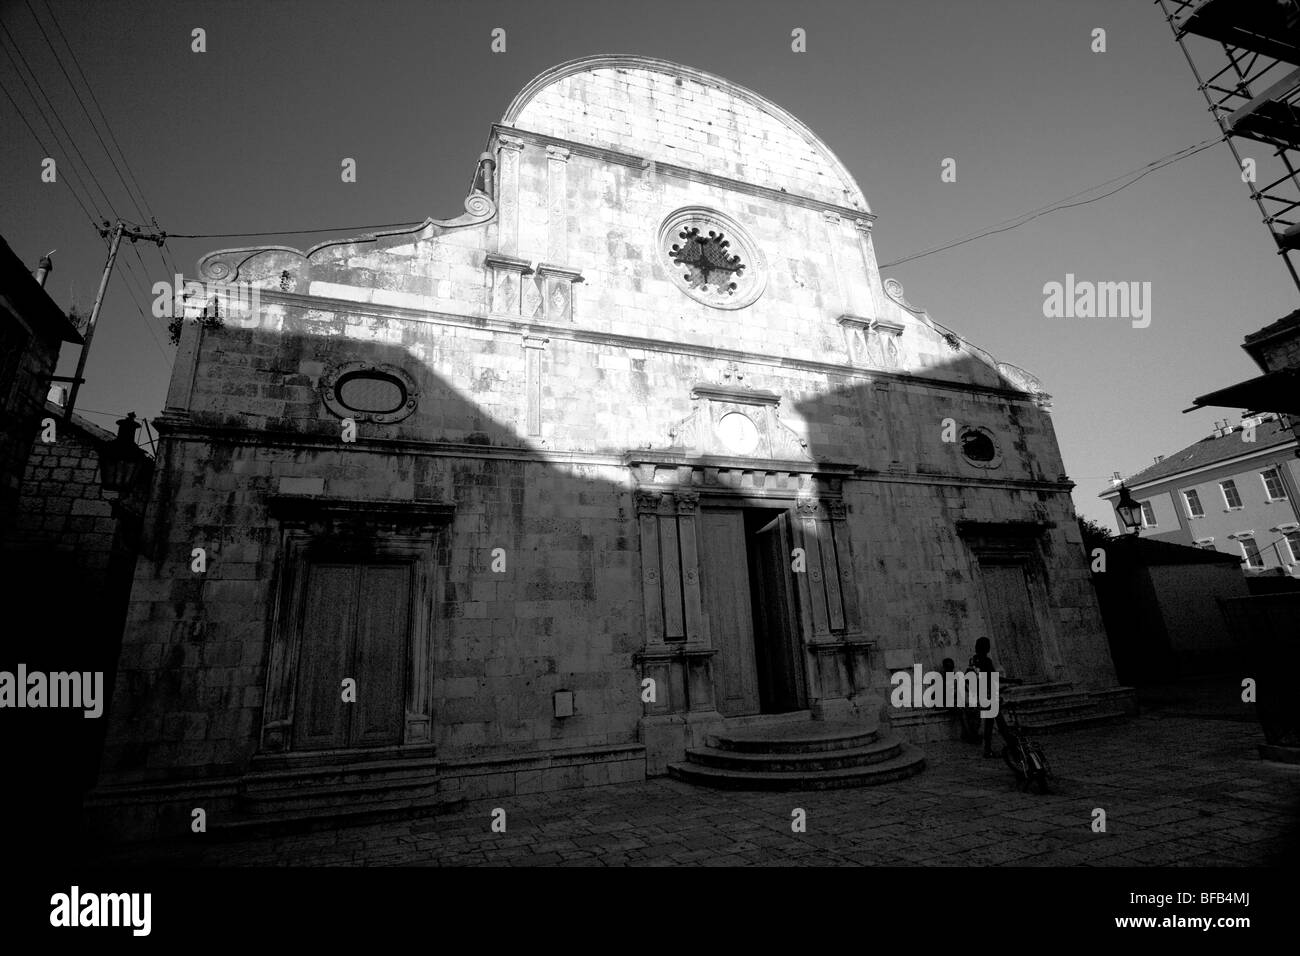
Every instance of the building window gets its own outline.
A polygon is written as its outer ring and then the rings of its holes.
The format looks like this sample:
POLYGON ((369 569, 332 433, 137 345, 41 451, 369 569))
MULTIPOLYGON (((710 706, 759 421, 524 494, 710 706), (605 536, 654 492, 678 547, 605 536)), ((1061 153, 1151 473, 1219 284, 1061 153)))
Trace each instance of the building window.
POLYGON ((351 362, 328 369, 321 378, 320 386, 323 400, 327 408, 339 418, 350 418, 358 422, 371 422, 379 424, 392 424, 409 416, 417 407, 419 396, 418 386, 412 376, 396 365, 351 362))
POLYGON ((1232 509, 1242 508, 1242 500, 1236 488, 1234 480, 1229 479, 1220 483, 1221 491, 1227 508, 1232 509))
POLYGON ((1194 545, 1199 549, 1212 551, 1216 550, 1213 537, 1194 540, 1194 545))
POLYGON ((970 428, 961 435, 962 454, 967 458, 975 462, 990 462, 996 457, 996 447, 990 437, 984 432, 970 428))
POLYGON ((959 438, 959 448, 964 459, 970 464, 980 468, 993 469, 1001 464, 1002 458, 998 445, 990 430, 981 426, 971 426, 962 429, 959 438))
POLYGON ((1273 468, 1260 473, 1265 487, 1267 499, 1271 501, 1274 500, 1285 499, 1287 496, 1277 469, 1273 468))
POLYGON ((765 259, 757 244, 737 221, 717 210, 705 207, 685 207, 670 214, 660 225, 658 240, 664 270, 675 284, 690 297, 706 305, 721 309, 740 309, 754 302, 763 293, 767 280, 765 259))
POLYGON ((692 226, 678 232, 679 242, 672 244, 670 251, 673 262, 683 269, 683 278, 690 287, 707 293, 711 286, 716 292, 730 296, 734 294, 738 285, 736 279, 742 276, 746 267, 739 254, 733 254, 730 249, 730 242, 721 231, 709 230, 705 236, 698 227, 692 226))
POLYGON ((1286 532, 1285 537, 1292 562, 1300 562, 1300 531, 1294 532, 1286 532))
POLYGON ((1246 565, 1250 568, 1261 569, 1265 566, 1258 546, 1254 538, 1247 537, 1240 540, 1242 550, 1246 565))
POLYGON ((1142 523, 1143 527, 1153 527, 1157 525, 1157 519, 1153 507, 1149 501, 1145 501, 1141 503, 1142 517, 1142 523))
POLYGON ((1183 492, 1187 510, 1189 517, 1196 518, 1204 517, 1204 511, 1197 490, 1192 489, 1183 492))

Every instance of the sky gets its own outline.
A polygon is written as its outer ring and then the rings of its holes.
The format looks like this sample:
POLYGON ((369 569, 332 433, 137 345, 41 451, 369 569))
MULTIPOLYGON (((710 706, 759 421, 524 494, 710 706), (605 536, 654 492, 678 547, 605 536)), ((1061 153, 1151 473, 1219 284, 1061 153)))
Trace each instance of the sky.
MULTIPOLYGON (((364 226, 457 216, 490 129, 522 85, 553 64, 595 53, 635 53, 677 61, 740 83, 778 103, 812 128, 852 171, 877 217, 873 234, 882 265, 985 229, 1219 135, 1158 5, 1127 0, 1016 0, 904 2, 798 0, 425 2, 0 0, 0 231, 30 266, 55 249, 47 289, 58 304, 90 310, 107 250, 91 221, 119 216, 179 235, 328 229, 347 237, 364 226), (357 182, 340 181, 343 157, 357 160, 357 182), (58 182, 40 181, 46 156, 57 160, 58 182), (495 28, 506 30, 505 53, 490 50, 495 28), (195 28, 206 31, 206 53, 191 50, 195 28), (795 28, 806 31, 806 52, 791 51, 795 28), (108 118, 97 137, 72 85, 91 116, 108 118), (1096 29, 1105 29, 1106 52, 1093 52, 1096 29), (955 159, 955 181, 942 178, 944 159, 955 159), (66 148, 61 123, 81 153, 66 148)), ((1205 436, 1228 408, 1181 414, 1195 396, 1260 374, 1240 346, 1243 337, 1300 305, 1227 146, 1220 143, 1148 175, 1108 198, 1038 218, 1026 225, 881 270, 903 283, 909 301, 993 355, 1037 374, 1054 398, 1053 421, 1079 512, 1115 528, 1108 506, 1097 499, 1115 470, 1128 475, 1205 436), (1150 283, 1150 325, 1140 329, 1127 319, 1044 317, 1044 285, 1069 276, 1088 281, 1150 283)), ((330 236, 288 234, 264 238, 169 239, 164 247, 125 243, 101 315, 77 409, 105 427, 129 410, 151 419, 164 404, 173 352, 149 289, 215 249, 267 243, 303 248, 330 236)), ((73 374, 77 349, 66 346, 59 373, 73 374)))

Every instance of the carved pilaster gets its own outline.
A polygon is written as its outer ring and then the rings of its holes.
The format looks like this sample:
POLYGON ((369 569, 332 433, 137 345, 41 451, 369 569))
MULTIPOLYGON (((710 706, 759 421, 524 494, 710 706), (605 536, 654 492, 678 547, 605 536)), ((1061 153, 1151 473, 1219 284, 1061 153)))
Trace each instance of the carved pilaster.
POLYGON ((546 147, 547 157, 547 190, 548 230, 547 255, 550 260, 557 262, 567 262, 567 166, 571 151, 562 147, 552 145, 546 147))
POLYGON ((498 251, 508 255, 517 254, 519 238, 519 170, 522 152, 525 145, 524 140, 505 134, 499 134, 497 140, 499 180, 498 200, 498 251))
POLYGON ((663 497, 663 493, 638 490, 635 494, 635 507, 638 515, 649 514, 658 514, 663 497))
POLYGON ((527 434, 534 437, 541 435, 542 376, 542 353, 549 340, 545 337, 524 335, 521 343, 525 351, 526 375, 525 390, 527 434))

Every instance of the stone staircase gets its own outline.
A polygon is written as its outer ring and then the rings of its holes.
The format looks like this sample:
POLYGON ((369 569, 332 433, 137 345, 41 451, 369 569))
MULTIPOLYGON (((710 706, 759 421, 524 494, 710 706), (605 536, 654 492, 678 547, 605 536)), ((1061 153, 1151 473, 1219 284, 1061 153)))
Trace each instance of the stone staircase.
POLYGON ((743 790, 814 790, 865 786, 902 779, 920 772, 925 766, 925 756, 919 749, 891 735, 881 735, 877 721, 838 722, 809 720, 744 726, 707 735, 705 747, 688 749, 685 762, 668 765, 669 775, 679 780, 719 788, 743 790))
POLYGON ((1047 734, 1115 722, 1123 719, 1132 712, 1120 697, 1092 695, 1085 691, 1075 690, 1072 684, 1067 682, 1041 682, 1016 685, 1004 685, 1000 687, 1001 707, 1013 706, 1023 729, 1033 734, 1047 734))
POLYGON ((247 823, 379 815, 428 808, 440 803, 439 782, 434 762, 429 759, 375 759, 343 766, 308 766, 260 768, 243 779, 238 802, 241 813, 247 823))

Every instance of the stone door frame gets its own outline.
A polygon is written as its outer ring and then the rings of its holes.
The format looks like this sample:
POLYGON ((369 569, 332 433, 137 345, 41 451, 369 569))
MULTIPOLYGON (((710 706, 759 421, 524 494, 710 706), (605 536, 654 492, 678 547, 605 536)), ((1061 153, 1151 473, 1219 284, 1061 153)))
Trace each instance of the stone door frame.
MULTIPOLYGON (((268 627, 268 655, 259 754, 318 756, 321 751, 292 751, 292 737, 308 565, 313 560, 374 561, 412 564, 412 588, 408 638, 408 663, 400 748, 419 747, 422 754, 432 754, 434 701, 432 693, 435 632, 433 605, 445 577, 450 522, 454 514, 454 506, 432 503, 320 499, 304 496, 276 495, 270 501, 271 515, 280 522, 280 541, 274 585, 274 603, 268 627)), ((328 752, 340 755, 373 756, 377 747, 328 752)))
POLYGON ((643 679, 653 679, 658 689, 655 702, 645 702, 645 718, 679 714, 721 718, 715 703, 712 659, 716 653, 702 604, 697 517, 699 507, 763 508, 788 515, 793 545, 804 548, 808 570, 794 579, 801 642, 805 655, 805 692, 814 716, 825 717, 848 713, 858 695, 869 691, 868 653, 875 643, 866 638, 859 606, 842 485, 856 466, 803 462, 775 462, 711 457, 700 459, 661 453, 655 459, 629 454, 639 530, 645 637, 642 651, 636 657, 643 679), (834 560, 833 581, 825 577, 824 564, 834 560))
MULTIPOLYGON (((977 596, 986 626, 990 630, 994 619, 990 612, 988 595, 980 566, 985 562, 1020 565, 1024 569, 1028 594, 1038 638, 1038 661, 1041 666, 1041 679, 1050 681, 1060 678, 1059 641, 1053 615, 1050 589, 1047 585, 1047 567, 1042 554, 1042 543, 1047 531, 1056 526, 1053 522, 1037 520, 994 522, 964 520, 957 523, 958 536, 965 542, 972 559, 973 578, 978 592, 977 596)), ((991 655, 997 661, 997 634, 988 633, 993 644, 991 655)))

